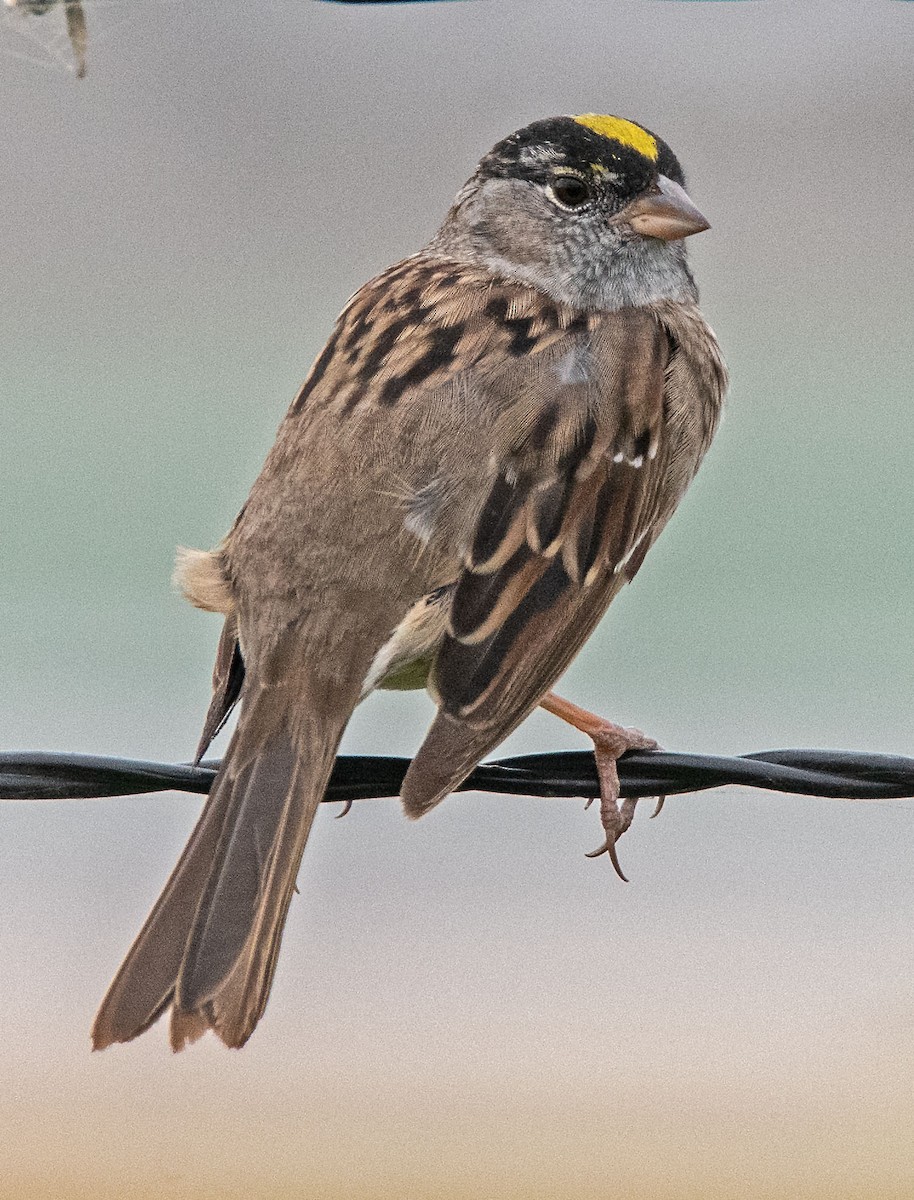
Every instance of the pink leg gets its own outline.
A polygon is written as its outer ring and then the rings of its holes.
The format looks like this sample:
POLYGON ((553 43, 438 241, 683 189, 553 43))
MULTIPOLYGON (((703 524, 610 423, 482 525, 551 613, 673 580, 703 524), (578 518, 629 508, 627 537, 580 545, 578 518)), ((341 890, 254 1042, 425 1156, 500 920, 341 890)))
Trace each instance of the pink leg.
MULTIPOLYGON (((635 729, 628 729, 613 723, 550 692, 540 702, 541 707, 568 723, 589 737, 593 742, 600 788, 600 817, 606 836, 604 844, 587 857, 597 857, 607 852, 613 866, 620 878, 627 881, 620 867, 614 845, 631 824, 638 798, 628 798, 619 804, 620 788, 616 762, 621 756, 630 750, 658 748, 657 742, 635 729)), ((664 802, 661 797, 654 816, 664 802)))

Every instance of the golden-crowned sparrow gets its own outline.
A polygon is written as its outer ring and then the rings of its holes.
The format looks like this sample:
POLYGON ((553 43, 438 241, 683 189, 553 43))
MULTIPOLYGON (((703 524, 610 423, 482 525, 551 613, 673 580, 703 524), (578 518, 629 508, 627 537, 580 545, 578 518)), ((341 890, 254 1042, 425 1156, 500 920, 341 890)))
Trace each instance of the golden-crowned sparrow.
POLYGON ((668 146, 645 128, 617 117, 590 115, 539 120, 505 139, 484 157, 428 246, 365 285, 348 303, 283 422, 259 478, 227 537, 213 552, 184 551, 178 577, 193 604, 226 614, 200 755, 236 701, 242 701, 238 724, 195 831, 101 1006, 93 1031, 95 1047, 132 1039, 171 1006, 171 1042, 176 1049, 210 1027, 230 1047, 244 1044, 264 1011, 302 852, 345 726, 359 700, 376 687, 428 685, 439 709, 402 785, 405 810, 415 817, 439 802, 541 702, 594 737, 602 784, 602 815, 608 850, 631 816, 619 812, 615 760, 625 749, 654 744, 546 693, 593 630, 615 594, 634 574, 685 491, 716 429, 726 376, 715 339, 700 313, 682 239, 709 226, 685 193, 682 170, 668 146))

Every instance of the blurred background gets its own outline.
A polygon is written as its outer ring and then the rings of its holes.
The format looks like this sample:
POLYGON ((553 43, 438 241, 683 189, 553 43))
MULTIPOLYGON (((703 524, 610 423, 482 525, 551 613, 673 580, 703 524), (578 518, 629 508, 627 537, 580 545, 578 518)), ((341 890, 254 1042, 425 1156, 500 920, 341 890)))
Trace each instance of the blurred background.
MULTIPOLYGON (((734 379, 726 421, 693 490, 639 574, 562 683, 568 697, 646 730, 670 749, 731 753, 800 745, 914 753, 912 212, 914 5, 886 0, 726 3, 506 0, 368 7, 279 0, 252 5, 87 2, 88 77, 76 81, 61 12, 0 11, 0 312, 0 741, 3 749, 59 749, 181 761, 191 756, 206 706, 219 621, 182 603, 168 583, 175 545, 214 545, 244 500, 285 410, 347 297, 360 283, 425 242, 482 153, 513 128, 554 113, 611 112, 648 124, 675 148, 713 230, 690 243, 705 310, 721 339, 734 379)), ((1 1191, 16 1198, 534 1198, 898 1200, 914 1193, 910 1135, 914 1101, 914 805, 856 804, 730 790, 672 800, 653 824, 641 812, 619 851, 631 885, 582 854, 599 843, 598 817, 574 801, 462 796, 409 825, 394 800, 360 802, 343 822, 322 810, 306 853, 270 1007, 248 1048, 233 1054, 209 1038, 173 1058, 162 1024, 134 1044, 91 1056, 87 1036, 97 1002, 185 842, 200 801, 180 796, 0 806, 1 1191)), ((377 695, 355 715, 344 750, 412 753, 432 712, 424 695, 377 695)), ((512 752, 586 746, 551 717, 536 715, 506 745, 512 752)))

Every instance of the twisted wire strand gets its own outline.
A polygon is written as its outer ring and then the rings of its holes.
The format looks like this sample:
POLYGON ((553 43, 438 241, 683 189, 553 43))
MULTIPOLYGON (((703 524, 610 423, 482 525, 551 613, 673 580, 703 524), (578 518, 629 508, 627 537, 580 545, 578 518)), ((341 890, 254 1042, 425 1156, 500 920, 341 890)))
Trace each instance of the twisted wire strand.
MULTIPOLYGON (((657 751, 628 753, 618 762, 622 797, 641 797, 684 794, 733 785, 812 796, 860 800, 888 800, 914 797, 914 758, 852 751, 784 749, 731 757, 657 751)), ((0 753, 0 800, 90 799, 167 791, 208 793, 218 768, 219 760, 205 760, 198 766, 76 754, 44 752, 0 753)), ((585 750, 510 757, 478 766, 458 790, 555 798, 599 796, 599 785, 593 754, 585 750)), ((397 796, 410 759, 397 757, 343 755, 337 759, 324 800, 329 802, 397 796)))

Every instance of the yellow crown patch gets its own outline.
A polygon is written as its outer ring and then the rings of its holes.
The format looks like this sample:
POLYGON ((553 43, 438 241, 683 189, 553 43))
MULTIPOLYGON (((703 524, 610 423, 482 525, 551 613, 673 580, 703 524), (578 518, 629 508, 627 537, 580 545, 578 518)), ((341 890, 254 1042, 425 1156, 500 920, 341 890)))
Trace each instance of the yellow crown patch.
POLYGON ((631 148, 656 163, 658 156, 658 148, 656 139, 644 129, 630 121, 615 116, 587 113, 572 118, 578 123, 604 137, 613 139, 631 148))

